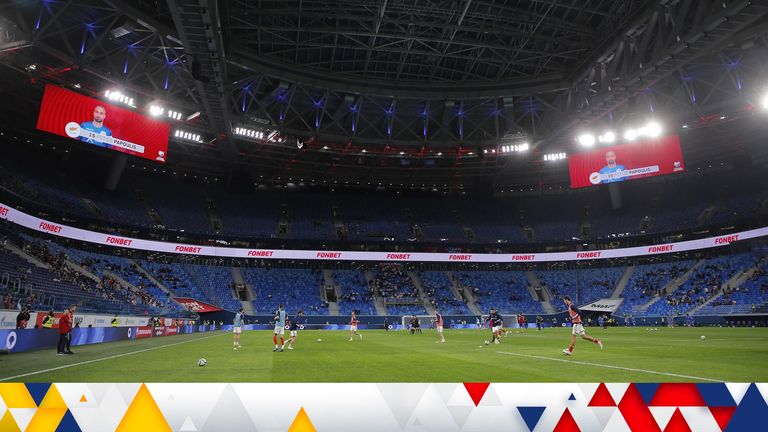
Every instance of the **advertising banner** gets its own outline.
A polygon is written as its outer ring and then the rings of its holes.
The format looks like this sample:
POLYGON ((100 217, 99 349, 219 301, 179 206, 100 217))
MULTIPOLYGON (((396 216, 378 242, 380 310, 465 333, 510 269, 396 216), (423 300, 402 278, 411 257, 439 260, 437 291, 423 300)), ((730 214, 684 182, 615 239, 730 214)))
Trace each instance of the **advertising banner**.
MULTIPOLYGON (((398 253, 382 251, 348 251, 274 250, 267 256, 258 256, 262 259, 289 259, 384 262, 388 261, 403 262, 463 262, 496 263, 580 261, 647 256, 704 249, 729 245, 736 242, 768 236, 768 226, 751 230, 680 242, 601 250, 536 253, 432 253, 424 252, 398 253)), ((0 203, 0 219, 5 219, 30 229, 60 237, 100 244, 109 244, 107 240, 113 236, 56 223, 35 217, 0 203)), ((129 238, 124 238, 127 242, 120 247, 149 251, 173 253, 188 253, 181 250, 191 250, 190 254, 221 257, 248 258, 253 250, 240 248, 209 246, 181 245, 173 243, 129 238)), ((190 298, 175 298, 176 301, 198 312, 210 312, 222 309, 190 298)))
POLYGON ((600 299, 592 302, 586 305, 580 307, 579 309, 585 311, 595 311, 612 313, 616 311, 623 301, 623 298, 616 299, 612 299, 600 299))
POLYGON ((222 309, 218 307, 190 298, 172 297, 172 301, 173 300, 184 308, 188 310, 196 313, 205 312, 212 312, 221 311, 222 309))

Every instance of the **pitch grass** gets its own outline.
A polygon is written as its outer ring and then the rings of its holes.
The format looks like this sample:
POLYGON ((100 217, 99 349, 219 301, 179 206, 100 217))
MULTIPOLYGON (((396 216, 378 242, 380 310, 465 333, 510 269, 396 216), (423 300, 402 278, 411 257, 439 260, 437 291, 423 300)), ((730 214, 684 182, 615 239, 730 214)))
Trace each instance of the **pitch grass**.
POLYGON ((302 331, 293 351, 273 353, 270 331, 246 331, 241 338, 242 350, 232 351, 232 334, 219 332, 158 338, 75 347, 76 355, 56 356, 53 349, 0 356, 0 380, 32 382, 461 382, 480 381, 503 382, 684 382, 713 380, 737 382, 768 382, 768 328, 660 328, 656 331, 637 328, 588 329, 589 333, 603 339, 606 347, 602 351, 594 344, 579 340, 572 358, 561 355, 570 338, 570 329, 555 328, 542 331, 528 330, 523 334, 512 333, 498 345, 484 346, 483 341, 490 338, 487 330, 446 330, 446 344, 437 344, 435 330, 425 330, 422 335, 411 335, 405 332, 363 331, 363 340, 348 341, 348 331, 302 331), (69 365, 65 368, 14 378, 10 377, 69 365), (208 360, 208 366, 198 368, 197 361, 201 356, 208 360), (681 375, 654 374, 649 371, 681 375))

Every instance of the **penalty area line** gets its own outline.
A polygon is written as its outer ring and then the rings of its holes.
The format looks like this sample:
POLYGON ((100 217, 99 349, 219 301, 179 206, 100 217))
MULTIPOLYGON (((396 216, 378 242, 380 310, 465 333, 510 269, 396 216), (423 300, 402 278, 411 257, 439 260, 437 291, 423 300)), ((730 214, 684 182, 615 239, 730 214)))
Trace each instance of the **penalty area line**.
POLYGON ((59 370, 98 362, 146 352, 178 345, 184 344, 221 336, 222 334, 210 336, 201 338, 188 340, 139 350, 90 360, 56 367, 7 377, 0 378, 0 382, 14 380, 20 378, 59 370))
POLYGON ((715 382, 719 383, 725 381, 701 377, 655 371, 624 367, 572 360, 561 359, 534 355, 497 351, 496 354, 510 355, 559 362, 571 364, 575 364, 594 367, 598 367, 612 369, 658 375, 704 381, 715 382))

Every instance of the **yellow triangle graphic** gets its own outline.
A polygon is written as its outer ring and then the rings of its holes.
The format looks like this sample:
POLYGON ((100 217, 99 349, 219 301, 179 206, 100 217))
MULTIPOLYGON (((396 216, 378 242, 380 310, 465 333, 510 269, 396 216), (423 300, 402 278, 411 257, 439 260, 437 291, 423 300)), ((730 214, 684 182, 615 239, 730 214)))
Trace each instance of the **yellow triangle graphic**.
POLYGON ((27 389, 24 383, 0 383, 0 396, 5 402, 7 408, 37 408, 37 405, 27 389))
POLYGON ((63 409, 65 410, 68 408, 60 393, 53 383, 48 390, 40 405, 40 408, 52 409, 53 408, 63 409))
POLYGON ((131 432, 162 431, 173 432, 164 417, 145 384, 142 384, 139 390, 118 426, 115 432, 131 432))
POLYGON ((316 431, 306 412, 303 407, 302 407, 298 413, 290 427, 289 426, 288 432, 316 432, 316 431))
POLYGON ((21 432, 21 429, 19 428, 11 414, 10 410, 6 410, 5 414, 0 420, 0 430, 6 432, 21 432))
POLYGON ((82 395, 82 396, 79 401, 79 402, 83 403, 87 403, 88 402, 85 396, 86 395, 82 395))
POLYGON ((66 413, 67 409, 65 408, 39 408, 35 413, 25 431, 26 432, 46 432, 55 431, 66 413))

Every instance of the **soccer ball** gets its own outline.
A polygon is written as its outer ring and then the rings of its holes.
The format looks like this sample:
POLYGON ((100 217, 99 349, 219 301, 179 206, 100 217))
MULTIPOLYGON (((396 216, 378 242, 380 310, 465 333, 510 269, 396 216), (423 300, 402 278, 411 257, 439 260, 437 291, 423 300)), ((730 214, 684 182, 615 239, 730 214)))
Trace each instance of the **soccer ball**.
POLYGON ((485 340, 484 343, 485 345, 489 345, 491 343, 487 340, 485 340))
POLYGON ((317 340, 317 344, 318 343, 322 342, 322 339, 318 338, 317 340))
POLYGON ((207 360, 204 358, 200 358, 197 363, 199 367, 202 367, 206 365, 207 364, 207 360))
POLYGON ((702 341, 706 339, 706 336, 702 335, 700 338, 702 341))

